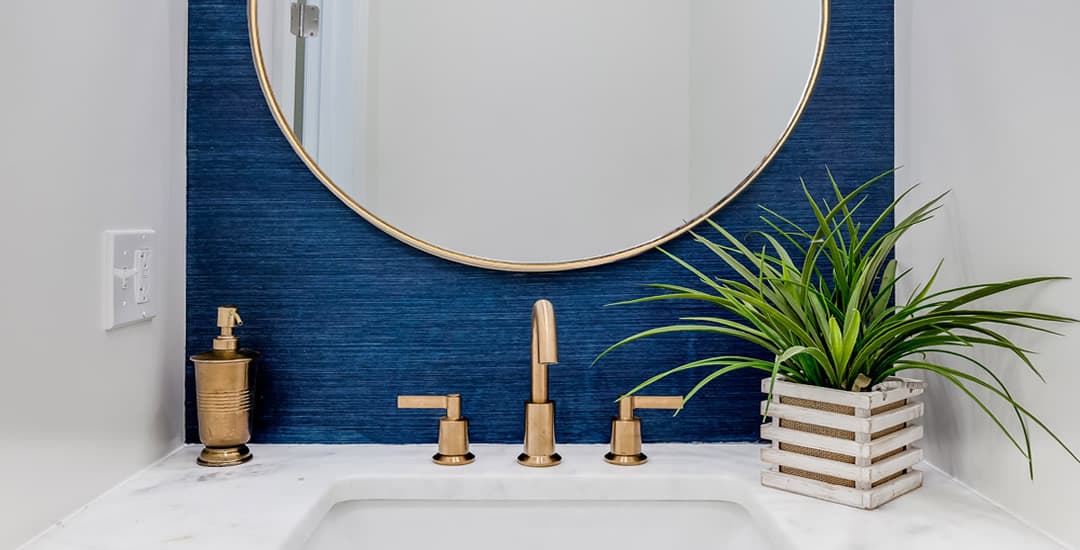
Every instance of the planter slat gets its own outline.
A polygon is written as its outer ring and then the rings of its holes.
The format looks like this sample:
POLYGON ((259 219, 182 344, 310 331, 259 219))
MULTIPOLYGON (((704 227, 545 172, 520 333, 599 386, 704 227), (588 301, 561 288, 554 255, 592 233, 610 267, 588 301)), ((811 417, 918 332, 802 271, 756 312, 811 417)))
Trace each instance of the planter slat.
POLYGON ((922 425, 914 425, 892 434, 878 438, 864 445, 859 455, 870 458, 882 455, 888 452, 893 451, 922 439, 924 432, 922 425))
POLYGON ((891 500, 920 487, 922 483, 922 472, 915 470, 872 489, 863 490, 834 485, 770 470, 764 470, 761 477, 762 485, 857 508, 874 509, 891 500))
POLYGON ((802 407, 775 403, 770 404, 766 401, 762 401, 760 410, 762 415, 768 414, 768 416, 852 432, 871 432, 870 418, 862 418, 802 407))
POLYGON ((854 456, 861 456, 870 457, 868 444, 860 443, 853 441, 784 428, 776 427, 771 424, 766 424, 761 427, 761 439, 771 440, 778 443, 786 443, 854 456))
POLYGON ((922 416, 924 411, 924 406, 922 402, 918 402, 909 404, 894 410, 869 417, 869 432, 874 433, 914 420, 922 416))
POLYGON ((863 471, 868 473, 861 480, 870 482, 872 484, 892 476, 913 466, 922 460, 923 456, 923 450, 919 448, 908 448, 908 450, 902 452, 885 460, 874 463, 867 468, 863 468, 863 471))
POLYGON ((777 427, 770 423, 761 426, 760 434, 762 439, 770 440, 777 443, 786 443, 862 458, 870 459, 901 448, 917 441, 923 437, 924 431, 921 425, 910 426, 892 434, 864 443, 784 428, 777 427))
POLYGON ((790 467, 854 481, 860 481, 870 485, 887 478, 912 466, 921 461, 923 456, 922 449, 912 448, 887 459, 865 467, 802 454, 769 448, 763 448, 761 452, 761 460, 767 463, 790 467))
POLYGON ((789 467, 853 481, 859 481, 863 468, 855 465, 797 453, 774 449, 766 447, 761 450, 761 460, 766 463, 789 467))
MULTIPOLYGON (((761 402, 761 412, 773 418, 770 424, 761 426, 761 436, 773 443, 761 451, 761 460, 772 466, 761 475, 764 485, 861 508, 875 508, 921 485, 922 474, 910 468, 922 460, 923 450, 909 446, 923 437, 923 427, 907 425, 924 414, 924 404, 909 399, 922 393, 921 384, 904 378, 902 383, 885 390, 858 393, 803 385, 778 380, 771 401, 761 402)), ((768 392, 770 382, 762 380, 762 390, 768 392)))
MULTIPOLYGON (((820 401, 857 408, 872 409, 898 401, 911 398, 924 393, 921 388, 890 390, 886 391, 856 392, 810 386, 789 382, 781 378, 777 378, 773 391, 774 395, 787 396, 820 401)), ((761 381, 761 391, 768 396, 770 380, 766 378, 761 381)), ((917 380, 906 378, 900 378, 907 382, 917 382, 917 380)))
POLYGON ((875 433, 921 417, 924 411, 924 406, 921 402, 909 404, 891 411, 863 418, 797 406, 761 401, 761 414, 783 419, 848 431, 866 433, 875 433))
POLYGON ((862 491, 838 485, 834 485, 766 469, 762 474, 761 479, 762 485, 824 500, 849 506, 863 508, 864 496, 862 491))
POLYGON ((864 507, 868 509, 874 509, 902 495, 921 487, 923 478, 921 472, 917 470, 913 470, 908 473, 894 480, 880 486, 869 491, 864 502, 864 507))

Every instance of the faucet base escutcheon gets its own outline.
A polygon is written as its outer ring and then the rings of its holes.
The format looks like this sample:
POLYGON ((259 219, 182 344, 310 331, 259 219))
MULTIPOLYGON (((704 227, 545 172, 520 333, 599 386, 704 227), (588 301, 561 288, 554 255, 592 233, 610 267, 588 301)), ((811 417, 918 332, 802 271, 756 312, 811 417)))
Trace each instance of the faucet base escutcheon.
POLYGON ((446 455, 441 453, 437 453, 432 457, 433 463, 444 466, 460 466, 470 464, 476 460, 476 456, 471 452, 467 452, 463 455, 446 455))
POLYGON ((611 464, 621 466, 636 466, 644 464, 647 462, 648 458, 644 453, 639 453, 635 455, 618 455, 611 452, 607 452, 604 457, 605 461, 611 464))
POLYGON ((517 460, 519 464, 529 467, 551 467, 560 464, 562 459, 558 453, 546 456, 534 456, 523 453, 519 455, 517 460))

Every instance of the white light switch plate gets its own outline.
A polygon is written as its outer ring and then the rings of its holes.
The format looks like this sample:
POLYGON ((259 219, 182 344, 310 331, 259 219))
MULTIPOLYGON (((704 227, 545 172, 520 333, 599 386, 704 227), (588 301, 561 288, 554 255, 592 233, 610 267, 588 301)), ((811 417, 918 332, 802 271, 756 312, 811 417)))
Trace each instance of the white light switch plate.
POLYGON ((124 230, 122 231, 106 231, 104 235, 105 245, 105 329, 107 330, 152 319, 157 313, 157 306, 155 282, 156 272, 155 260, 156 246, 156 233, 152 230, 124 230))

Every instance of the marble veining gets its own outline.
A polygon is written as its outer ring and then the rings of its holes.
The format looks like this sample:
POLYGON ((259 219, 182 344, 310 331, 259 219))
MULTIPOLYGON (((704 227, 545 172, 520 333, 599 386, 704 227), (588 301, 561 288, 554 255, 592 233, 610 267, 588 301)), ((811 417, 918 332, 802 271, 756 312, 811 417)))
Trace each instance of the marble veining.
POLYGON ((739 504, 773 537, 775 546, 792 550, 984 548, 1058 549, 1062 547, 932 467, 924 466, 925 487, 875 511, 861 511, 759 486, 759 444, 656 444, 647 446, 652 461, 638 468, 619 468, 603 463, 604 445, 561 445, 564 463, 556 468, 538 470, 519 467, 514 460, 520 445, 476 445, 477 463, 463 468, 438 467, 430 462, 433 445, 284 446, 254 445, 255 461, 245 466, 221 469, 199 468, 193 463, 200 447, 188 446, 115 488, 27 545, 23 550, 146 550, 163 549, 298 550, 333 504, 351 500, 643 500, 724 501, 739 504))

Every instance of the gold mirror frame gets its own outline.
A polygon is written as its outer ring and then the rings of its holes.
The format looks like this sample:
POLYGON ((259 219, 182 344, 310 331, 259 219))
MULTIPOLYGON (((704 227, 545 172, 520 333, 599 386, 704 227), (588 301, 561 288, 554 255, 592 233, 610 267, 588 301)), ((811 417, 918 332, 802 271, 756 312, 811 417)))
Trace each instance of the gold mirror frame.
POLYGON ((673 240, 714 215, 747 188, 773 159, 790 136, 805 110, 818 78, 825 51, 830 19, 830 0, 822 0, 820 28, 815 60, 801 99, 786 128, 775 145, 752 172, 714 206, 681 227, 648 242, 610 254, 572 261, 547 263, 508 262, 459 253, 421 240, 391 225, 360 205, 337 186, 306 151, 284 117, 271 88, 260 45, 257 14, 258 0, 248 0, 248 17, 249 39, 259 82, 272 115, 292 147, 311 171, 329 191, 372 225, 408 245, 440 258, 471 266, 495 270, 517 272, 555 272, 587 268, 611 263, 632 257, 673 240))

